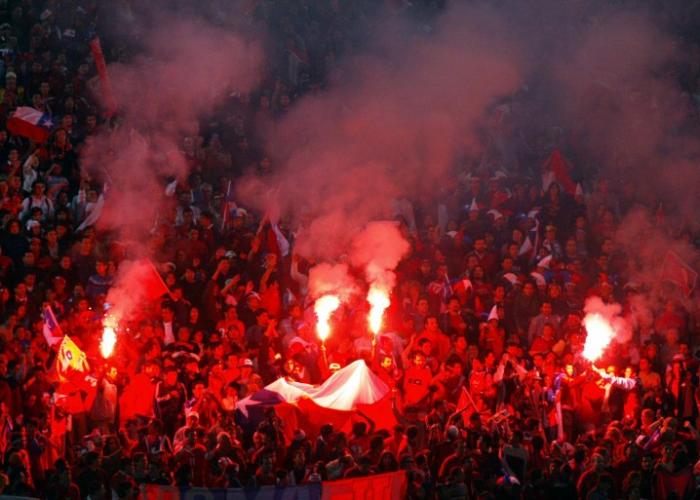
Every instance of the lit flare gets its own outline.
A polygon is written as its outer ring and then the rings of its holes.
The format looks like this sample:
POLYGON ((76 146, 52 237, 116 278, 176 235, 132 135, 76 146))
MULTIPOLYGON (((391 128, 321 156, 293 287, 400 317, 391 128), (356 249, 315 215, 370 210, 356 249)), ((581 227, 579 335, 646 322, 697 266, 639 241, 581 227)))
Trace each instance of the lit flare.
POLYGON ((371 330, 375 336, 380 332, 382 326, 384 311, 390 306, 390 301, 388 293, 384 290, 375 286, 371 286, 367 296, 367 301, 371 305, 368 317, 368 323, 371 330))
POLYGON ((330 325, 329 323, 330 317, 340 304, 339 298, 335 295, 324 295, 315 301, 314 308, 317 318, 317 324, 316 326, 317 334, 321 341, 324 342, 330 333, 330 325))
POLYGON ((115 330, 116 324, 115 319, 108 317, 104 319, 102 337, 100 343, 100 351, 104 359, 108 358, 112 355, 117 339, 115 330))
POLYGON ((582 355, 583 357, 592 362, 596 361, 603 353, 615 336, 615 332, 611 324, 601 315, 597 313, 592 313, 586 315, 583 321, 587 334, 582 355))

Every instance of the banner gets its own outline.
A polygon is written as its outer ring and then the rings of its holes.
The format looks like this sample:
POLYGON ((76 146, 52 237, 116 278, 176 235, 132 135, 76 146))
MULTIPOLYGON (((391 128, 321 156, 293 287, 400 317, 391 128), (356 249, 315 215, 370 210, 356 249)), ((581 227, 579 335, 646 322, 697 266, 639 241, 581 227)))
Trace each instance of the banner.
POLYGON ((148 484, 141 486, 141 497, 150 500, 305 500, 380 500, 404 498, 407 490, 407 482, 405 470, 389 473, 336 481, 329 481, 298 486, 281 487, 267 486, 258 489, 190 488, 183 488, 148 484))
POLYGON ((321 487, 319 483, 301 486, 295 486, 280 488, 272 486, 267 486, 256 489, 181 488, 169 486, 151 485, 141 485, 141 498, 152 500, 269 500, 321 500, 321 487))
POLYGON ((407 489, 407 480, 405 471, 398 471, 396 472, 336 481, 323 482, 321 500, 374 500, 397 499, 405 498, 407 489))

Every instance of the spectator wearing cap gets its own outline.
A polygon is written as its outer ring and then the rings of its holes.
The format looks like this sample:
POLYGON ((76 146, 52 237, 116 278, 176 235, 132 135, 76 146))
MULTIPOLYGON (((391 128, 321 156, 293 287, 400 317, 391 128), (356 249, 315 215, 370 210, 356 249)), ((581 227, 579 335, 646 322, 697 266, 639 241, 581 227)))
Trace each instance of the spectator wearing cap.
POLYGON ((245 387, 251 380, 254 373, 254 363, 252 359, 248 358, 241 358, 239 364, 240 373, 238 377, 235 381, 241 388, 245 388, 245 387))

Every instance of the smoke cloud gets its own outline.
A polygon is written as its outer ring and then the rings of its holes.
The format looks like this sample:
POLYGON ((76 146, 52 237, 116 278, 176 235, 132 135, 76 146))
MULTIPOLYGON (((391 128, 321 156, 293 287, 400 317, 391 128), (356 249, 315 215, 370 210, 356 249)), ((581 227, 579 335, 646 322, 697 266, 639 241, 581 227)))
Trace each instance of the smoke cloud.
POLYGON ((144 32, 142 51, 129 62, 110 64, 108 69, 119 108, 119 127, 115 130, 106 130, 89 140, 81 158, 88 172, 108 181, 115 192, 107 201, 105 217, 100 221, 100 228, 127 230, 132 236, 141 236, 151 228, 163 195, 164 178, 171 175, 185 181, 189 168, 182 152, 182 138, 198 133, 198 118, 211 111, 233 91, 249 91, 256 82, 263 55, 259 45, 198 19, 186 20, 163 14, 157 25, 144 32))
MULTIPOLYGON (((158 215, 163 210, 165 178, 172 176, 185 182, 189 166, 182 151, 183 137, 198 134, 198 119, 212 111, 233 92, 246 92, 254 87, 263 59, 263 51, 257 43, 193 16, 177 17, 173 13, 159 12, 155 23, 141 27, 139 52, 127 62, 111 64, 108 69, 119 110, 117 128, 107 128, 89 140, 80 156, 86 173, 111 185, 97 229, 115 230, 121 239, 133 242, 144 242, 158 215)), ((131 308, 145 292, 139 289, 138 270, 132 266, 119 271, 115 286, 109 300, 114 306, 113 313, 123 308, 122 313, 128 317, 131 308)), ((134 250, 135 256, 146 254, 145 244, 140 243, 134 250)))
POLYGON ((328 294, 337 295, 342 301, 346 301, 358 291, 358 286, 356 281, 349 271, 348 265, 344 263, 338 264, 322 263, 315 266, 310 270, 308 286, 311 297, 315 299, 328 294))
POLYGON ((369 224, 353 239, 351 259, 354 266, 364 269, 367 281, 371 284, 387 292, 393 289, 395 282, 395 276, 393 271, 409 250, 409 245, 399 230, 396 223, 388 221, 376 221, 369 224))
POLYGON ((295 249, 305 257, 332 260, 343 254, 354 237, 368 221, 393 217, 392 198, 435 192, 458 158, 476 151, 479 141, 478 126, 486 110, 496 99, 515 91, 520 83, 517 54, 512 43, 503 39, 505 30, 496 15, 488 10, 460 8, 457 15, 442 17, 431 33, 418 34, 389 19, 379 22, 381 34, 367 43, 370 48, 342 64, 343 79, 325 91, 302 99, 287 115, 267 131, 266 149, 281 168, 272 180, 249 177, 238 185, 238 194, 243 202, 263 210, 264 194, 271 185, 279 186, 277 200, 283 213, 290 215, 294 224, 300 226, 295 249))
POLYGON ((584 308, 584 312, 586 316, 597 315, 601 316, 605 321, 611 325, 615 335, 613 340, 618 343, 625 343, 631 339, 632 330, 628 321, 622 314, 622 306, 617 303, 606 304, 598 297, 591 297, 586 300, 584 308))
POLYGON ((152 263, 148 259, 124 260, 119 267, 114 282, 114 286, 109 289, 105 302, 110 305, 109 315, 117 321, 129 321, 135 318, 143 307, 147 307, 152 300, 161 296, 165 287, 152 263))

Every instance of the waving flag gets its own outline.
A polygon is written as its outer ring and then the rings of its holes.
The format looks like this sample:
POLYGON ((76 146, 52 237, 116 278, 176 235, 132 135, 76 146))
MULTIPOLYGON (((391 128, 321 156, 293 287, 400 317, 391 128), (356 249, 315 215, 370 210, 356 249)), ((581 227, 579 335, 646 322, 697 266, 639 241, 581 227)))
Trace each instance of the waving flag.
POLYGON ((542 169, 542 189, 546 192, 552 182, 556 182, 568 193, 572 195, 576 192, 576 185, 570 177, 570 163, 563 156, 559 150, 555 148, 544 163, 542 169))
POLYGON ((105 182, 102 193, 99 196, 92 209, 85 219, 81 223, 76 229, 76 232, 80 232, 89 227, 94 225, 100 218, 102 214, 104 208, 105 198, 109 190, 109 184, 105 182))
POLYGON ((31 107, 18 107, 11 117, 7 122, 7 129, 11 134, 27 138, 38 143, 42 143, 46 141, 51 133, 54 123, 49 115, 31 107))
POLYGON ((221 230, 224 231, 232 210, 236 210, 238 208, 234 198, 232 187, 232 183, 229 179, 225 197, 223 202, 222 209, 222 219, 221 230))
POLYGON ((144 291, 144 298, 148 300, 154 300, 162 297, 163 295, 170 294, 170 290, 153 263, 150 258, 142 258, 137 263, 138 265, 134 268, 138 273, 138 279, 144 291))
POLYGON ((332 423, 336 429, 350 430, 358 408, 375 422, 377 429, 391 429, 396 423, 391 407, 392 396, 389 387, 375 374, 369 369, 363 360, 357 360, 336 372, 318 387, 280 378, 259 391, 237 402, 237 408, 249 423, 257 423, 264 415, 265 409, 274 406, 276 413, 289 425, 284 428, 285 436, 290 442, 295 428, 300 428, 311 435, 316 435, 323 424, 332 423))
POLYGON ((698 274, 692 267, 685 262, 674 252, 668 251, 665 257, 662 267, 662 280, 675 284, 681 289, 686 296, 690 296, 696 285, 698 274))
POLYGON ((89 369, 89 365, 85 354, 66 334, 61 341, 56 359, 56 366, 60 382, 65 382, 75 373, 86 373, 89 369))
POLYGON ((43 312, 43 319, 44 323, 43 328, 43 334, 49 346, 53 347, 61 343, 63 339, 63 334, 61 328, 56 319, 51 307, 47 306, 43 312))
POLYGON ((113 92, 111 82, 108 75, 106 64, 99 37, 95 36, 89 43, 90 48, 99 77, 104 109, 104 114, 108 119, 115 114, 117 109, 116 101, 113 92))

